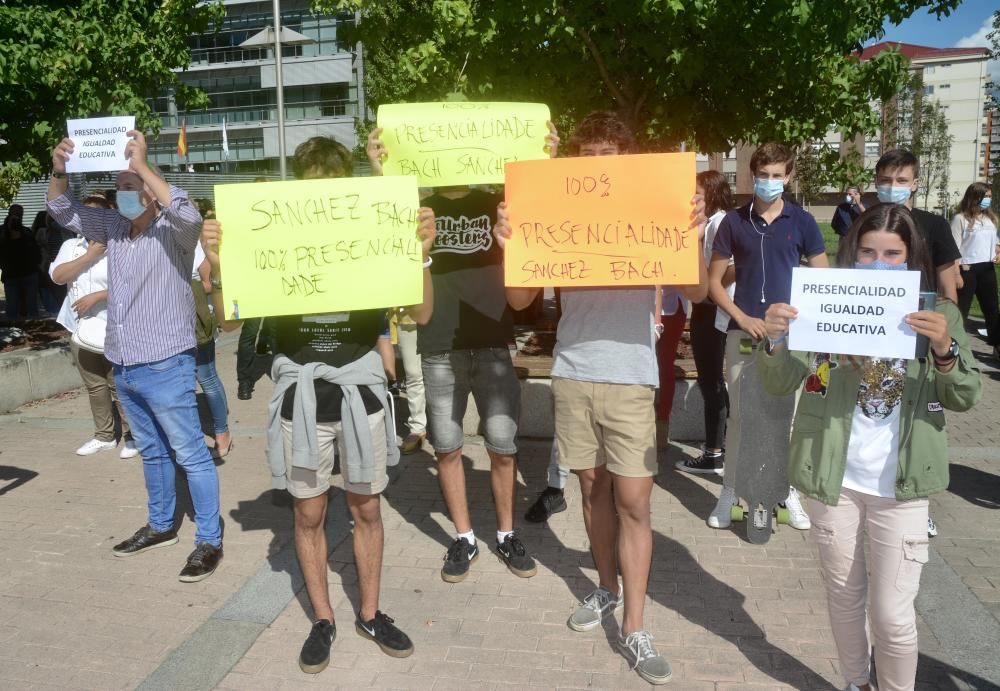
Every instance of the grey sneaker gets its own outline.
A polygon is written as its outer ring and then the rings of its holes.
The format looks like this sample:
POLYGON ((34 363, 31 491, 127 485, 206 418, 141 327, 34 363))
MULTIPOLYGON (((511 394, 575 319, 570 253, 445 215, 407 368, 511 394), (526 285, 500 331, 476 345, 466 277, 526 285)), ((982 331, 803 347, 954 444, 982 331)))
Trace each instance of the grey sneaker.
POLYGON ((576 611, 572 614, 567 623, 572 630, 582 632, 591 630, 599 626, 605 617, 621 610, 625 604, 620 591, 618 595, 611 594, 605 587, 599 587, 589 594, 583 601, 576 611))
POLYGON ((632 669, 638 673, 642 678, 651 684, 658 685, 667 683, 673 674, 669 662, 656 651, 651 633, 642 630, 631 633, 623 639, 619 633, 618 644, 619 650, 627 660, 632 669))

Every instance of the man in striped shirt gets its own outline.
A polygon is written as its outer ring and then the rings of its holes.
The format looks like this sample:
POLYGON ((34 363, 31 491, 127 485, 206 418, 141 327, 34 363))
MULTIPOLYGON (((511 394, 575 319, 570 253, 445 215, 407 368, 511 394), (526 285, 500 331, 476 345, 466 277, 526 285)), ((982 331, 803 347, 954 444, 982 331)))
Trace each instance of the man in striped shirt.
POLYGON ((131 537, 113 547, 114 556, 129 557, 151 549, 175 544, 179 541, 173 525, 176 501, 174 460, 185 472, 195 513, 195 546, 178 578, 185 582, 199 581, 212 574, 222 557, 218 474, 202 435, 195 395, 195 310, 189 277, 203 219, 184 191, 167 183, 156 168, 146 163, 147 147, 143 133, 132 130, 125 152, 131 166, 116 178, 118 210, 87 208, 69 195, 65 167, 75 145, 67 137, 53 150, 53 168, 48 191, 48 210, 63 227, 108 247, 109 285, 105 354, 114 367, 116 385, 142 458, 148 498, 148 522, 131 537))

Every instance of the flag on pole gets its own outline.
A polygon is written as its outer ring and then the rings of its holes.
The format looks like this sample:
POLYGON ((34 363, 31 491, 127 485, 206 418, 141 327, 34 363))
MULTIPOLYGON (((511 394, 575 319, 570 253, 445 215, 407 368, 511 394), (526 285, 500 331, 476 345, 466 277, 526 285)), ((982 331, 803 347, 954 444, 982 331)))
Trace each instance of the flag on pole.
POLYGON ((188 153, 188 149, 186 137, 186 119, 182 123, 177 142, 177 154, 181 157, 186 157, 188 153))
POLYGON ((226 118, 224 118, 222 126, 222 147, 225 159, 228 160, 230 151, 229 148, 226 118))

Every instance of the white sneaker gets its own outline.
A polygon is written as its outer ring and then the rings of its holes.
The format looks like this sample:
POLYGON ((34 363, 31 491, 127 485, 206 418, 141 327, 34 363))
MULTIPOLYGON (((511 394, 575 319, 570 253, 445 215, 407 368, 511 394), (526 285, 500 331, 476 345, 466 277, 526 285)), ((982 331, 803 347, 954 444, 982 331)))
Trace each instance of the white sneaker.
POLYGON ((936 524, 932 517, 928 515, 927 532, 929 537, 936 537, 938 534, 938 529, 936 524))
POLYGON ((121 459, 125 459, 125 460, 134 458, 139 455, 139 451, 136 446, 133 440, 126 440, 119 455, 121 459))
POLYGON ((723 486, 718 502, 707 520, 708 526, 714 528, 725 528, 730 526, 731 522, 731 508, 737 501, 734 489, 729 487, 723 486))
POLYGON ((112 440, 106 442, 95 439, 90 440, 76 450, 76 455, 85 456, 93 455, 99 452, 113 449, 117 446, 117 442, 112 440))
POLYGON ((785 503, 789 516, 788 524, 792 527, 799 530, 807 530, 811 528, 811 522, 809 517, 803 508, 797 491, 793 487, 789 487, 789 493, 785 503))

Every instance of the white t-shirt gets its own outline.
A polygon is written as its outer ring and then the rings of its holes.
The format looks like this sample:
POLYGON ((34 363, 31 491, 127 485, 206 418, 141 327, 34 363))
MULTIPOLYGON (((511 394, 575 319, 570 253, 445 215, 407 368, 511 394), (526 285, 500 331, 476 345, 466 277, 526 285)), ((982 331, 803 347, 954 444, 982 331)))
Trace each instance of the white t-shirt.
POLYGON ((970 224, 969 219, 960 213, 952 219, 952 231, 961 252, 961 264, 966 265, 980 263, 991 262, 995 254, 998 240, 996 226, 990 218, 983 214, 978 215, 975 221, 970 224))
POLYGON ((638 384, 659 387, 658 367, 655 352, 654 317, 656 291, 651 287, 635 288, 562 288, 561 293, 562 314, 557 329, 557 337, 551 376, 583 381, 622 384, 638 384))
MULTIPOLYGON (((77 330, 77 316, 71 305, 81 298, 92 293, 108 289, 108 268, 107 255, 105 254, 68 285, 67 295, 57 316, 57 322, 72 333, 77 330)), ((49 272, 51 278, 58 266, 83 256, 87 251, 88 241, 79 235, 63 242, 57 255, 50 265, 49 272)), ((107 301, 101 301, 87 314, 107 320, 107 301)))
POLYGON ((900 413, 906 370, 906 360, 882 360, 874 359, 866 364, 852 421, 843 487, 866 494, 894 499, 897 471, 900 428, 900 413))
MULTIPOLYGON (((723 210, 719 210, 709 218, 706 228, 704 248, 706 266, 710 264, 712 256, 712 248, 717 231, 721 222, 727 213, 723 210)), ((730 315, 717 306, 715 328, 722 333, 727 333, 730 320, 730 315)), ((735 282, 726 289, 731 299, 735 297, 735 282)), ((730 265, 734 264, 734 259, 730 257, 730 265)))

